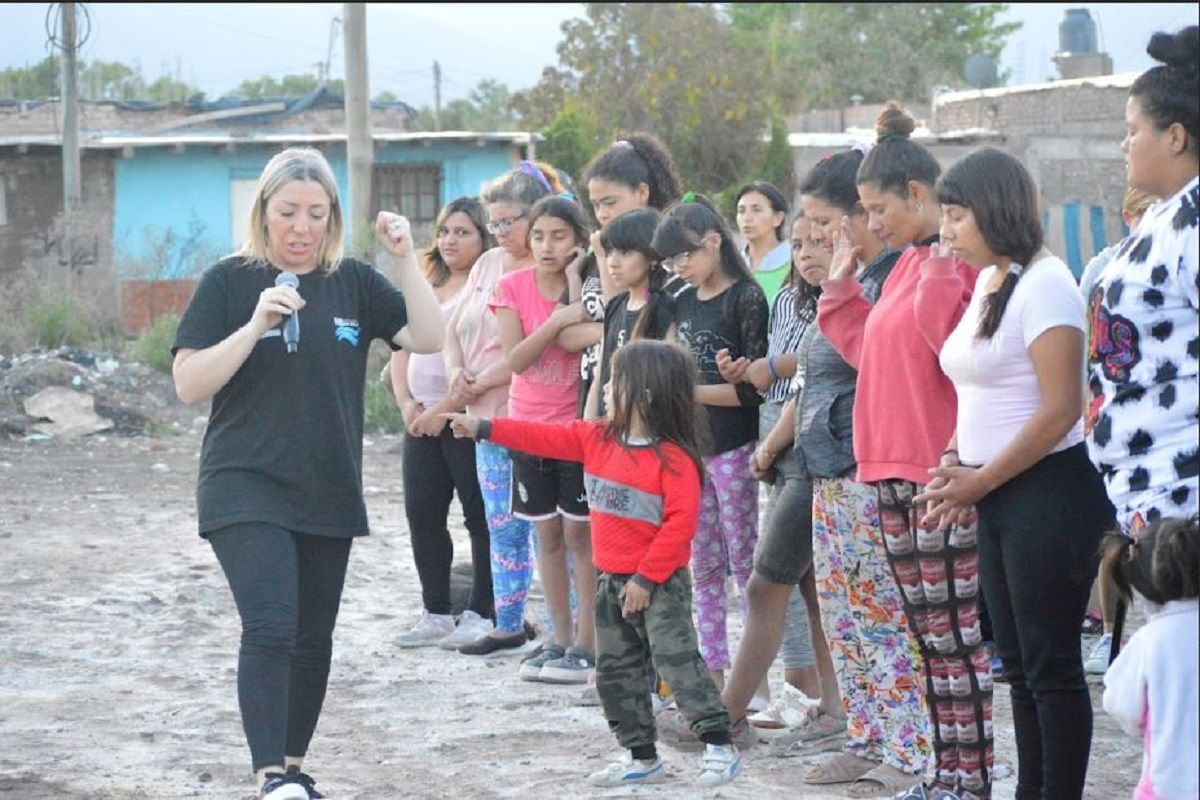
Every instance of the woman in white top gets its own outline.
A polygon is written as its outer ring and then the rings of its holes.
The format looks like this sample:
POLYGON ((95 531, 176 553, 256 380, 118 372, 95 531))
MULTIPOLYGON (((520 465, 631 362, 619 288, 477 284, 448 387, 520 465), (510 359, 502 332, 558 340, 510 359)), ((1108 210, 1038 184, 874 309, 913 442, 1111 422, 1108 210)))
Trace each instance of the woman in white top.
MULTIPOLYGON (((928 520, 945 524, 978 510, 979 574, 1011 693, 1018 758, 1018 797, 1078 798, 1082 795, 1091 739, 1092 713, 1078 641, 1079 622, 1085 610, 1102 532, 1112 524, 1113 511, 1083 443, 1079 373, 1083 355, 1084 306, 1068 267, 1044 248, 1034 182, 1020 163, 999 150, 983 147, 951 166, 938 183, 943 249, 981 268, 969 307, 939 353, 942 369, 954 384, 958 397, 956 432, 920 501, 930 501, 928 520)), ((959 279, 948 269, 939 280, 959 279)))

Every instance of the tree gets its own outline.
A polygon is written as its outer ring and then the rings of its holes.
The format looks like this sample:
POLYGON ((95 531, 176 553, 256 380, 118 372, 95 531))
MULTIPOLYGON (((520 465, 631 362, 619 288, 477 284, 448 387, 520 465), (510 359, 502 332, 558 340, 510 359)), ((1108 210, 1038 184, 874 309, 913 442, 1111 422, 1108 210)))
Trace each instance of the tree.
POLYGON ((546 127, 570 101, 603 122, 606 135, 621 130, 648 130, 656 133, 669 145, 687 187, 714 192, 742 175, 760 158, 770 102, 768 87, 760 80, 765 58, 759 49, 740 46, 733 28, 714 4, 636 4, 588 3, 585 18, 563 22, 563 38, 558 47, 559 65, 545 71, 539 84, 515 100, 527 124, 546 127))
POLYGON ((787 100, 787 109, 846 105, 855 94, 868 103, 881 103, 891 98, 926 100, 936 85, 964 86, 963 66, 968 55, 984 52, 997 60, 1008 36, 1020 27, 1020 23, 999 22, 1007 6, 1000 3, 851 4, 732 3, 729 10, 731 22, 746 42, 757 42, 770 56, 769 76, 776 96, 787 100))
MULTIPOLYGON (((495 131, 515 130, 518 125, 518 117, 512 107, 512 94, 506 85, 493 79, 483 79, 470 90, 466 98, 457 98, 446 103, 441 110, 441 129, 446 130, 495 131)), ((413 130, 432 131, 436 127, 432 106, 422 106, 414 123, 413 130)))
MULTIPOLYGON (((97 60, 79 63, 78 85, 81 98, 87 100, 148 100, 160 102, 182 101, 198 93, 198 89, 165 74, 148 85, 138 65, 128 65, 121 62, 97 60)), ((60 66, 57 57, 51 55, 31 67, 11 68, 0 71, 0 96, 22 99, 43 99, 59 96, 60 66)))
MULTIPOLYGON (((244 80, 234 92, 235 95, 247 99, 256 99, 303 96, 315 91, 321 84, 315 76, 303 74, 288 74, 277 79, 269 75, 264 75, 256 79, 244 80)), ((336 94, 342 94, 344 90, 344 81, 340 79, 326 81, 326 89, 336 94)))
POLYGON ((601 146, 600 126, 594 116, 587 110, 569 103, 542 132, 546 140, 538 146, 538 158, 567 173, 577 182, 581 179, 583 169, 601 146))

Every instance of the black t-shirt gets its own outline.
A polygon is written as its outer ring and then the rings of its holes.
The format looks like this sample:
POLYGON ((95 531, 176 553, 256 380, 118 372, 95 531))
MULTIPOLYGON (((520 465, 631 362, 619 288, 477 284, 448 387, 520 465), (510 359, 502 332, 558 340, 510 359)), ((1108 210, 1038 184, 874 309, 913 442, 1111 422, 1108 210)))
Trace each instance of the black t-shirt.
MULTIPOLYGON (((639 316, 646 307, 635 310, 628 309, 629 292, 625 291, 613 297, 605 308, 604 317, 603 358, 600 367, 601 390, 610 379, 613 354, 631 340, 639 316)), ((663 340, 675 319, 675 301, 669 296, 658 290, 652 308, 648 309, 649 316, 640 338, 663 340)), ((602 417, 606 410, 602 390, 599 401, 599 412, 602 417)))
MULTIPOLYGON (((365 371, 370 340, 378 337, 390 342, 407 321, 404 297, 383 275, 362 262, 346 258, 332 274, 319 269, 299 277, 298 293, 307 301, 299 316, 299 352, 287 355, 279 327, 266 332, 229 382, 216 393, 202 447, 197 496, 200 535, 237 523, 266 522, 296 531, 336 537, 367 535, 368 525, 361 483, 365 371)), ((207 348, 217 344, 250 320, 262 290, 273 285, 280 270, 232 256, 206 270, 180 323, 172 351, 207 348)))
MULTIPOLYGON (((764 293, 756 281, 742 279, 712 299, 699 300, 694 288, 687 289, 675 298, 676 308, 675 319, 678 337, 692 351, 699 368, 698 382, 702 385, 717 385, 725 383, 716 366, 716 355, 719 350, 728 349, 733 360, 743 356, 752 361, 765 356, 768 348, 768 322, 769 312, 764 293)), ((706 455, 725 453, 758 438, 758 407, 763 400, 752 384, 739 382, 736 387, 740 406, 705 406, 710 425, 711 445, 706 455)))

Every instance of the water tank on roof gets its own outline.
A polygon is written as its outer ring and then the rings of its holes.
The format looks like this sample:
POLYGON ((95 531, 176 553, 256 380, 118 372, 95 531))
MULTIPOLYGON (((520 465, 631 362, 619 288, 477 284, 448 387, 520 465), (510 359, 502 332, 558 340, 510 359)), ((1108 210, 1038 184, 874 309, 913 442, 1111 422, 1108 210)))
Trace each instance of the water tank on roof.
POLYGON ((1065 10, 1063 19, 1059 27, 1060 52, 1076 54, 1090 54, 1098 52, 1097 35, 1096 26, 1087 8, 1073 8, 1065 10))

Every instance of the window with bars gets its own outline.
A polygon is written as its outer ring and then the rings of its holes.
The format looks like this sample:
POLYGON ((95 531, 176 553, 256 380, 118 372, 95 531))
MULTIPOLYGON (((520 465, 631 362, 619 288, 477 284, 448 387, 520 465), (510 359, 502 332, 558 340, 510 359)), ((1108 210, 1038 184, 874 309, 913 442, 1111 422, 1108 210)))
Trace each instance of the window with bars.
POLYGON ((429 240, 437 214, 440 209, 441 187, 441 167, 436 164, 376 164, 372 182, 372 220, 380 210, 405 215, 412 226, 415 241, 420 248, 429 240))

